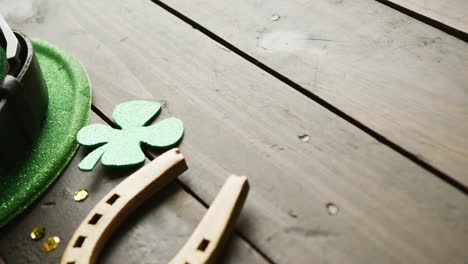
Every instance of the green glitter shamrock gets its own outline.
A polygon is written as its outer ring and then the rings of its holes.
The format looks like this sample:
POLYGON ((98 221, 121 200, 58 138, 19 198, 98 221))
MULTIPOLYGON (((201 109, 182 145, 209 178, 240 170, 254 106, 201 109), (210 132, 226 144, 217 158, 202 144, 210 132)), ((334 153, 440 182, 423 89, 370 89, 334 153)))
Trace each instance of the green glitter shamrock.
POLYGON ((148 145, 154 147, 165 148, 173 146, 177 144, 183 136, 184 132, 182 121, 176 118, 169 118, 152 125, 146 126, 149 123, 158 115, 162 106, 158 103, 146 101, 129 101, 117 105, 113 112, 113 119, 119 125, 121 129, 115 129, 103 124, 95 124, 89 125, 83 128, 78 132, 77 139, 80 144, 87 147, 99 147, 90 153, 83 159, 79 165, 80 170, 91 171, 100 159, 103 165, 117 167, 131 166, 141 164, 145 161, 145 156, 141 149, 142 144, 148 145))

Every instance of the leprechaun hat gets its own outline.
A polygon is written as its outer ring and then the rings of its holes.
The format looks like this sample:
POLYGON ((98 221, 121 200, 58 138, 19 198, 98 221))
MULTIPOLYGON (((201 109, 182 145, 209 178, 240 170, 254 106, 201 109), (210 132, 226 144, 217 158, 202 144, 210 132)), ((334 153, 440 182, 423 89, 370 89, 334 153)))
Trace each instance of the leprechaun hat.
POLYGON ((91 85, 86 72, 80 63, 68 54, 56 47, 41 40, 30 40, 24 35, 10 30, 0 15, 1 36, 0 41, 1 46, 0 53, 0 227, 6 224, 25 209, 47 189, 60 174, 77 150, 78 144, 75 139, 78 131, 87 123, 91 102, 91 85))

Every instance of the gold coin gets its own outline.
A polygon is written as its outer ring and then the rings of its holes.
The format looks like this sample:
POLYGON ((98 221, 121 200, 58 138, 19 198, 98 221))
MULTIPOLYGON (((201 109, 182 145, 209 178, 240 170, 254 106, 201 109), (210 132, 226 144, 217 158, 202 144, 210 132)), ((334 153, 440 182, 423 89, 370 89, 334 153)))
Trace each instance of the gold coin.
POLYGON ((56 236, 51 236, 53 237, 49 237, 45 242, 44 241, 43 248, 48 252, 55 250, 58 247, 60 242, 60 238, 56 236))
POLYGON ((88 196, 89 194, 87 190, 85 189, 81 189, 74 192, 74 200, 78 202, 84 201, 88 196))
POLYGON ((42 226, 37 226, 31 231, 30 235, 31 239, 35 240, 39 240, 43 238, 45 234, 45 228, 42 226))

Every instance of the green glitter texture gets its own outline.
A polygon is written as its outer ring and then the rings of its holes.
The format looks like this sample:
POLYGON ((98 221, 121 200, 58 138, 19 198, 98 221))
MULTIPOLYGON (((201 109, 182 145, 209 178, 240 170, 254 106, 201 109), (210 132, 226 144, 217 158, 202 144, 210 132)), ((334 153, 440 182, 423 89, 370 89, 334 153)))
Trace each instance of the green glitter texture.
POLYGON ((7 61, 5 52, 2 47, 1 49, 0 47, 0 79, 1 81, 6 74, 6 71, 7 61))
POLYGON ((33 45, 40 66, 48 88, 49 102, 49 107, 44 127, 37 141, 28 155, 19 167, 5 172, 0 172, 0 227, 3 226, 21 212, 43 193, 58 176, 71 159, 78 148, 78 144, 75 139, 77 132, 86 125, 89 116, 91 101, 91 86, 87 74, 79 62, 58 48, 40 40, 33 40, 33 45))
POLYGON ((144 164, 145 156, 141 148, 141 144, 159 148, 166 148, 174 146, 180 141, 183 136, 184 132, 182 121, 176 118, 168 118, 149 126, 145 126, 159 114, 162 106, 158 103, 138 100, 136 101, 130 101, 120 104, 114 109, 113 114, 114 121, 119 125, 121 129, 115 129, 105 125, 99 124, 90 125, 80 130, 76 138, 80 144, 89 147, 99 147, 85 157, 79 165, 79 168, 86 171, 92 170, 100 159, 104 166, 116 167, 124 167, 144 164))

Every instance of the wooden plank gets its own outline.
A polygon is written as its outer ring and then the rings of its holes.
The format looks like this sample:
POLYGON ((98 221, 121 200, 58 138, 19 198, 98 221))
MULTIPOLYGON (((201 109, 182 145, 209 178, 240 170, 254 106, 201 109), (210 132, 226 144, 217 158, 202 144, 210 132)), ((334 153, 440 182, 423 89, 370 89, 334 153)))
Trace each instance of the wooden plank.
POLYGON ((384 0, 390 2, 412 11, 420 15, 441 23, 447 26, 457 30, 466 34, 468 34, 468 3, 464 0, 384 0))
POLYGON ((368 263, 376 260, 380 263, 458 263, 467 259, 468 227, 467 197, 361 131, 277 80, 148 1, 83 1, 47 1, 27 19, 16 22, 15 26, 31 35, 53 42, 77 56, 89 71, 94 87, 94 104, 109 117, 115 104, 132 99, 158 100, 166 104, 161 118, 175 116, 183 120, 187 131, 181 147, 191 169, 181 179, 205 201, 211 202, 230 173, 249 175, 251 190, 238 226, 238 231, 275 262, 282 263, 368 263))
POLYGON ((169 5, 198 22, 224 39, 344 112, 408 151, 420 159, 452 177, 464 185, 468 186, 468 102, 468 44, 377 2, 369 0, 343 1, 320 0, 316 1, 304 1, 300 0, 284 1, 279 0, 267 1, 252 0, 231 2, 211 0, 202 0, 194 4, 189 0, 165 0, 169 5))
MULTIPOLYGON (((94 171, 89 173, 82 172, 78 168, 78 164, 87 152, 81 149, 59 179, 42 198, 13 222, 0 230, 0 256, 7 264, 20 263, 59 263, 62 254, 73 233, 83 219, 94 206, 103 197, 128 175, 134 171, 122 171, 105 169, 100 166, 94 171), (60 237, 61 243, 56 251, 46 252, 41 247, 45 239, 38 241, 32 241, 29 236, 32 229, 40 225, 46 226, 46 237, 55 235, 60 237), (73 201, 73 191, 83 188, 89 189, 90 195, 88 199, 80 203, 73 201)), ((119 231, 117 237, 113 237, 104 250, 99 263, 168 263, 183 246, 207 210, 176 184, 170 186, 152 198, 127 221, 119 231)), ((234 236, 225 251, 224 258, 228 263, 266 263, 264 259, 237 236, 234 236)), ((93 113, 91 119, 93 123, 102 122, 93 113)))

